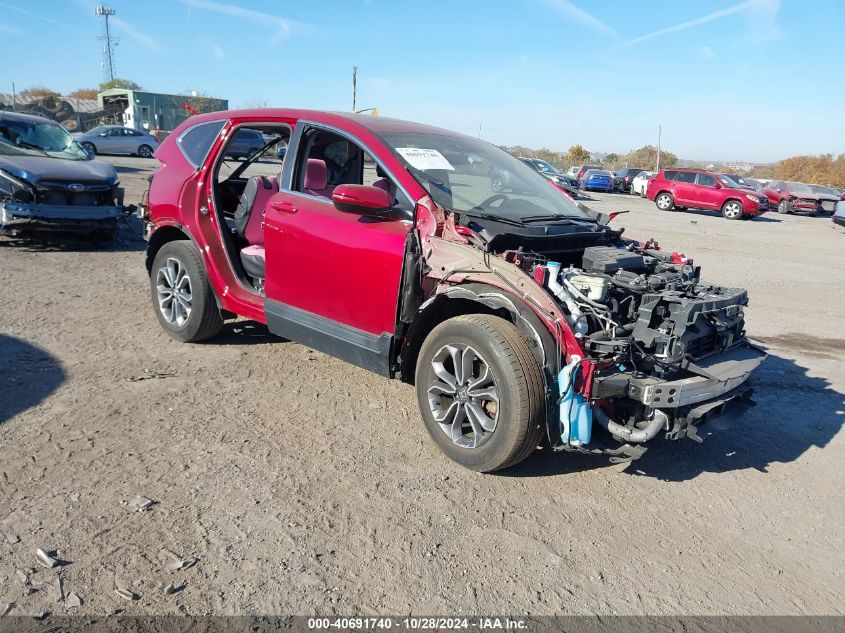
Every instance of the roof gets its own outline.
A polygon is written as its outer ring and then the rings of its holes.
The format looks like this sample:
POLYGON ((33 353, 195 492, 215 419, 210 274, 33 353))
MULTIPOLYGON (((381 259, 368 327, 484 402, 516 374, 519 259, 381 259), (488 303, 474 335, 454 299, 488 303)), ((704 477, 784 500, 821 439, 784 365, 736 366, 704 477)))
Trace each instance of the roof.
POLYGON ((465 135, 449 130, 428 125, 397 119, 382 117, 375 117, 365 114, 299 109, 271 108, 225 110, 196 115, 188 120, 192 124, 223 119, 254 119, 258 121, 268 118, 286 118, 303 119, 330 125, 343 125, 347 127, 360 127, 376 134, 396 132, 412 132, 461 137, 465 135))
MULTIPOLYGON (((42 101, 43 97, 36 97, 28 95, 5 93, 0 93, 0 103, 8 107, 12 105, 14 100, 15 108, 22 108, 31 104, 42 101)), ((100 109, 96 99, 78 99, 74 97, 62 96, 56 98, 68 103, 75 112, 86 113, 94 112, 100 109)))
POLYGON ((25 121, 29 121, 33 123, 47 123, 53 125, 60 126, 60 124, 53 120, 42 116, 5 110, 6 111, 0 111, 0 119, 9 119, 25 121))

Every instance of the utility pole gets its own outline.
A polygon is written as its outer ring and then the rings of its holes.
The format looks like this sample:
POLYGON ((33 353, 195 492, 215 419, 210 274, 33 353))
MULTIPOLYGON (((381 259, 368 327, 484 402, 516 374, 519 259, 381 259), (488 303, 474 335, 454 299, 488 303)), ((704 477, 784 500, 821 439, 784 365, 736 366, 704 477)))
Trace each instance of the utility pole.
POLYGON ((104 42, 103 49, 103 57, 102 62, 104 79, 108 82, 114 80, 114 47, 118 42, 117 38, 113 38, 110 34, 109 21, 109 17, 115 15, 115 10, 100 4, 95 9, 95 14, 99 17, 104 18, 104 30, 102 35, 97 38, 104 42))
POLYGON ((656 172, 660 171, 661 144, 662 128, 662 124, 660 124, 658 128, 657 156, 656 165, 656 172))
POLYGON ((358 67, 353 65, 352 80, 352 112, 354 113, 356 109, 356 95, 357 73, 358 67))
POLYGON ((16 93, 15 84, 16 83, 12 82, 12 111, 16 111, 16 93))

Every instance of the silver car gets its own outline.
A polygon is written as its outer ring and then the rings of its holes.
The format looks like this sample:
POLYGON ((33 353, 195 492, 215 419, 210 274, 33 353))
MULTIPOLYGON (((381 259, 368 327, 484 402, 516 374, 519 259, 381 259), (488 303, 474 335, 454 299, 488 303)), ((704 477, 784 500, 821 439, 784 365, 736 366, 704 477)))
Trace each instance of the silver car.
POLYGON ((73 136, 81 145, 94 154, 126 154, 137 155, 144 158, 148 158, 152 156, 159 143, 158 139, 144 131, 113 125, 102 125, 83 133, 74 133, 73 136))

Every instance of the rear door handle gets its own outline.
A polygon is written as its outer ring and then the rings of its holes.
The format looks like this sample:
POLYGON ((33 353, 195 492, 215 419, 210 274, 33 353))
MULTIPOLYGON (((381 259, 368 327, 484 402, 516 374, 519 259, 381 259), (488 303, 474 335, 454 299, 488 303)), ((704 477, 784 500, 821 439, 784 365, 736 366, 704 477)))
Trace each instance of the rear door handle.
POLYGON ((297 213, 299 209, 289 202, 285 201, 273 201, 269 204, 274 210, 285 213, 292 214, 297 213))

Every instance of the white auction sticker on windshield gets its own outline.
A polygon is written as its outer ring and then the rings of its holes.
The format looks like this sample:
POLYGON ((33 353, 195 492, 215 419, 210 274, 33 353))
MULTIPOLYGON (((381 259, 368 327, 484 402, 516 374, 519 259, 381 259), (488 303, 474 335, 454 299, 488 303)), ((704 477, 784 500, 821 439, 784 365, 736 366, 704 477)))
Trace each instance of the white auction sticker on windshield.
POLYGON ((396 148, 397 152, 413 167, 420 170, 454 170, 454 168, 440 152, 434 149, 425 149, 405 147, 406 148, 396 148))

